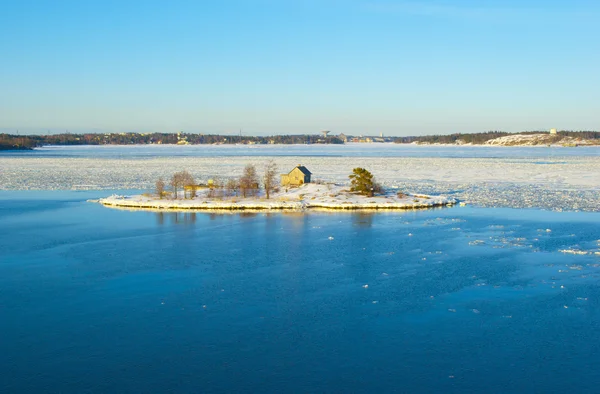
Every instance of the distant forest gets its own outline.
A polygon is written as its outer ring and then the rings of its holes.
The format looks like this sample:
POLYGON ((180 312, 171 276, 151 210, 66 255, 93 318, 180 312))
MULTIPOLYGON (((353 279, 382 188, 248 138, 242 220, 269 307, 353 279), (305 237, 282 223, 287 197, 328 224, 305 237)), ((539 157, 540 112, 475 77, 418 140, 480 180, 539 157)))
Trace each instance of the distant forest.
POLYGON ((31 149, 39 145, 34 139, 28 137, 20 136, 5 134, 0 134, 0 150, 24 150, 31 149))
MULTIPOLYGON (((145 134, 139 133, 79 134, 63 133, 65 134, 41 135, 29 135, 25 136, 6 134, 0 134, 0 150, 22 150, 47 145, 124 145, 147 144, 252 144, 344 144, 343 140, 335 136, 309 135, 246 136, 206 134, 149 133, 145 134)), ((386 139, 397 143, 429 143, 452 144, 461 143, 482 144, 489 140, 509 135, 520 134, 532 134, 547 133, 547 131, 530 131, 518 133, 510 133, 499 131, 490 131, 482 133, 419 136, 399 137, 386 137, 386 139)), ((594 131, 558 131, 558 138, 567 136, 585 139, 600 139, 600 132, 594 131)))
POLYGON ((49 145, 125 145, 148 144, 189 144, 193 145, 200 144, 343 144, 342 140, 334 136, 310 135, 282 135, 265 137, 261 136, 251 136, 188 134, 166 133, 151 133, 145 134, 139 133, 79 134, 63 133, 65 134, 41 135, 33 135, 23 136, 7 134, 0 134, 0 149, 31 149, 35 147, 49 145))

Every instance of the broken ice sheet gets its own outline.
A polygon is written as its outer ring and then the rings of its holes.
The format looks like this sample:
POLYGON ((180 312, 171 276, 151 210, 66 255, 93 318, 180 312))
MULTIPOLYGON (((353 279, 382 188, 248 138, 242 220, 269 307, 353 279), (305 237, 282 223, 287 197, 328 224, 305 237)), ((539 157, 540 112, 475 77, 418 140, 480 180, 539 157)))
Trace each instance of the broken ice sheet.
MULTIPOLYGON (((414 193, 431 194, 445 194, 480 207, 537 208, 559 211, 600 211, 600 177, 592 175, 600 173, 600 157, 591 155, 545 158, 543 166, 538 160, 510 157, 512 150, 506 147, 507 157, 395 157, 387 155, 376 157, 375 153, 395 149, 383 146, 364 147, 362 151, 372 149, 374 155, 360 158, 361 165, 371 170, 382 185, 414 193)), ((240 172, 246 164, 261 165, 280 147, 260 147, 257 155, 249 157, 246 147, 229 147, 218 160, 206 156, 218 148, 204 146, 192 147, 189 156, 182 156, 180 147, 112 147, 115 153, 103 156, 103 148, 53 148, 51 156, 41 151, 37 156, 13 157, 0 157, 0 190, 77 190, 126 189, 151 190, 159 176, 168 179, 172 174, 172 169, 186 168, 197 179, 204 182, 213 177, 228 178, 233 173, 240 172)), ((323 181, 347 183, 351 166, 347 157, 326 156, 329 151, 339 154, 335 147, 312 148, 323 152, 323 156, 310 157, 310 170, 323 181)), ((283 156, 276 159, 279 168, 294 167, 298 162, 299 156, 283 156)), ((539 151, 530 152, 520 149, 517 154, 540 154, 539 151)), ((450 156, 455 153, 450 146, 447 151, 450 156)))

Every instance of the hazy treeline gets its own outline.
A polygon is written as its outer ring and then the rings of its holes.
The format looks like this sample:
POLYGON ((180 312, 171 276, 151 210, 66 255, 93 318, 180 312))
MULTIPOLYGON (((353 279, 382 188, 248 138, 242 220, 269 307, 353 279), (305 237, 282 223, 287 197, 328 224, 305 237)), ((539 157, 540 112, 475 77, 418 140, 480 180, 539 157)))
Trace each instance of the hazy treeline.
POLYGON ((455 144, 459 139, 465 143, 481 144, 489 140, 505 136, 512 133, 497 131, 490 131, 484 133, 466 134, 458 133, 447 135, 437 135, 419 136, 397 137, 395 140, 396 143, 412 143, 414 142, 423 143, 455 144))
POLYGON ((47 145, 123 145, 146 144, 177 144, 180 140, 192 144, 267 144, 271 143, 278 144, 315 144, 319 143, 330 144, 339 144, 343 143, 338 137, 330 136, 325 138, 321 135, 288 135, 266 136, 246 136, 207 134, 148 133, 122 133, 100 134, 91 133, 79 134, 65 133, 61 134, 20 136, 7 134, 0 134, 0 145, 5 149, 25 149, 47 145))
POLYGON ((557 135, 567 136, 576 138, 591 139, 600 139, 600 132, 594 131, 560 131, 557 135))
POLYGON ((0 134, 0 150, 10 150, 31 149, 39 145, 38 144, 37 141, 33 139, 28 137, 11 135, 5 134, 0 134))
MULTIPOLYGON (((344 142, 335 136, 309 135, 246 136, 207 134, 146 133, 121 133, 99 134, 92 133, 80 134, 62 133, 64 134, 40 135, 30 135, 24 136, 8 134, 0 134, 0 150, 15 149, 31 149, 38 146, 51 145, 124 145, 147 144, 176 144, 180 141, 185 141, 190 144, 330 144, 340 144, 344 142)), ((527 131, 516 133, 511 133, 500 131, 491 131, 479 133, 458 133, 446 135, 438 135, 395 137, 389 137, 396 143, 428 143, 455 144, 458 140, 463 143, 482 144, 489 140, 509 135, 520 134, 530 134, 549 133, 545 131, 527 131)), ((566 136, 585 139, 600 139, 600 131, 558 131, 557 140, 566 136)))

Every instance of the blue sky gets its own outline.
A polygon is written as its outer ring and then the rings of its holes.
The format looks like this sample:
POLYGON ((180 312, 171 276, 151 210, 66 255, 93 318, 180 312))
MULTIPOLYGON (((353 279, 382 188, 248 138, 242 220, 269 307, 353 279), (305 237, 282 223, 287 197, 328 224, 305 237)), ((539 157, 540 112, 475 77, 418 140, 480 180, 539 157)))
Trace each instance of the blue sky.
POLYGON ((391 0, 231 0, 165 1, 83 0, 27 1, 0 0, 0 130, 11 132, 80 131, 179 131, 209 133, 281 134, 314 133, 324 129, 351 134, 415 135, 495 130, 516 131, 540 129, 600 129, 600 34, 596 23, 600 18, 600 1, 516 0, 395 1, 391 0))

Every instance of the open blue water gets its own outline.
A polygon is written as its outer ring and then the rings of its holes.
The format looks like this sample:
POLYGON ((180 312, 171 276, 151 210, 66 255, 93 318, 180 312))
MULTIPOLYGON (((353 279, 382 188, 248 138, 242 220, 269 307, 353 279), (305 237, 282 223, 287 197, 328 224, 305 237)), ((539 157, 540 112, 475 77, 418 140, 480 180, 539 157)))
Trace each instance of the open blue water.
POLYGON ((574 255, 558 252, 563 249, 596 251, 600 249, 600 214, 500 209, 462 208, 380 213, 301 213, 249 214, 161 213, 110 209, 84 201, 100 192, 0 192, 0 392, 21 393, 50 392, 73 393, 123 392, 146 393, 183 392, 309 392, 504 393, 559 392, 596 393, 600 379, 600 255, 574 255))

